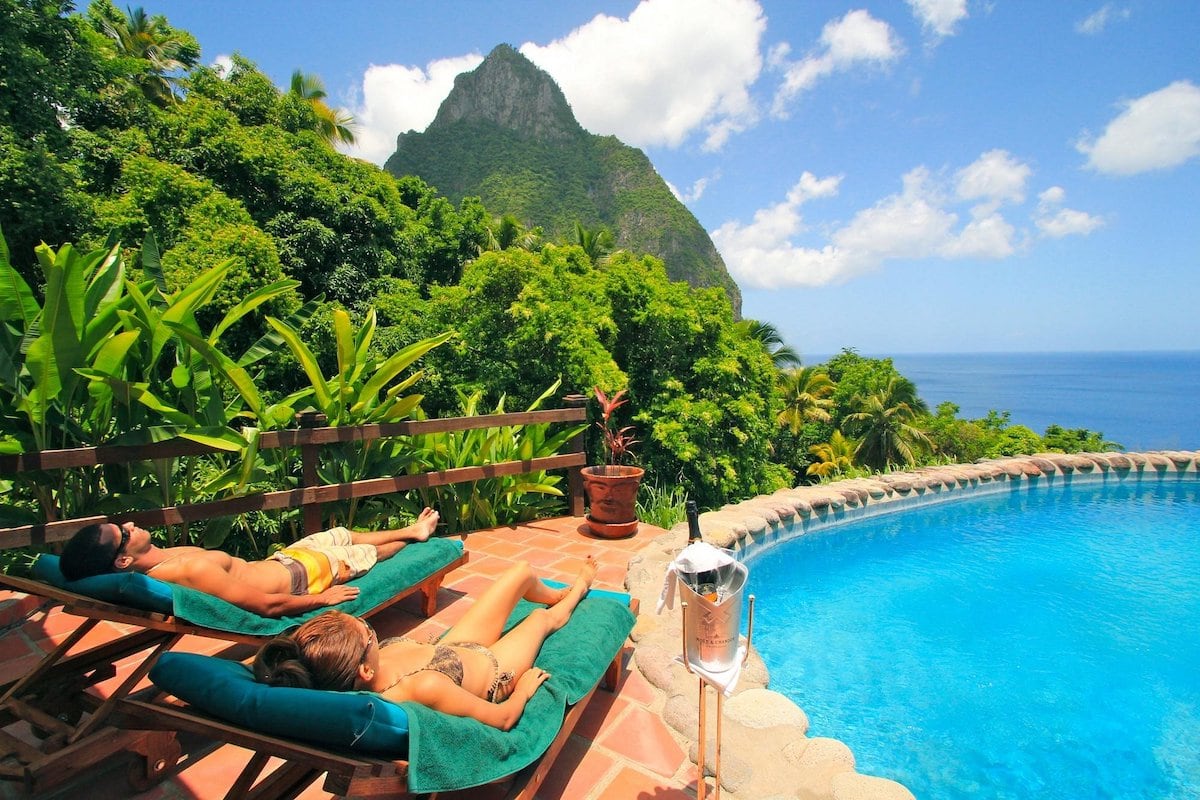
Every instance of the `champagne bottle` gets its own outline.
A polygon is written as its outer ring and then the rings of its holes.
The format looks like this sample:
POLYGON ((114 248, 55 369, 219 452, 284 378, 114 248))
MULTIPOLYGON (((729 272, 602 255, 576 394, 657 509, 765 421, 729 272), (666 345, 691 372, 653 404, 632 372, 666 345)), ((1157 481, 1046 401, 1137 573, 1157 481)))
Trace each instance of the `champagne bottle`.
POLYGON ((695 542, 701 541, 702 537, 699 525, 698 516, 698 509, 695 501, 690 499, 686 501, 685 510, 688 526, 688 544, 695 542))
MULTIPOLYGON (((691 587, 698 594, 713 602, 717 600, 718 596, 716 587, 717 575, 716 570, 703 570, 691 576, 695 583, 691 587)), ((693 500, 688 500, 685 505, 685 510, 688 526, 688 545, 703 541, 699 524, 697 503, 693 500)))

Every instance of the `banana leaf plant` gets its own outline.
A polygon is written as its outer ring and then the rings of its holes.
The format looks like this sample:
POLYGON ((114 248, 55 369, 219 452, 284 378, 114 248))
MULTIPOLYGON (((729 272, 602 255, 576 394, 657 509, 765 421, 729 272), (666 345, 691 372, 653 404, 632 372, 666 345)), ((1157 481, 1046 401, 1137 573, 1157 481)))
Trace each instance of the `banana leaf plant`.
MULTIPOLYGON (((278 404, 266 407, 245 368, 270 350, 272 340, 260 341, 236 362, 219 351, 219 337, 237 321, 299 284, 280 280, 253 293, 226 314, 207 336, 198 329, 195 312, 210 302, 234 262, 228 261, 210 268, 181 290, 170 292, 159 266, 157 246, 151 234, 142 244, 141 265, 146 281, 130 282, 118 243, 84 254, 68 243, 56 250, 42 244, 35 251, 46 280, 42 305, 10 262, 7 247, 0 237, 0 398, 0 451, 17 452, 106 444, 141 444, 180 437, 208 444, 229 453, 228 459, 206 456, 112 467, 25 474, 16 478, 17 494, 31 496, 41 519, 190 502, 206 495, 200 478, 230 464, 243 464, 242 454, 250 446, 247 437, 229 425, 236 420, 273 427, 292 416, 278 404)), ((13 503, 22 512, 2 516, 29 522, 30 508, 13 503)))
MULTIPOLYGON (((419 394, 404 394, 424 375, 420 370, 403 375, 420 358, 452 337, 454 333, 448 332, 416 342, 386 357, 376 354, 371 347, 377 324, 373 307, 356 332, 345 310, 334 309, 332 319, 338 369, 330 378, 323 375, 315 355, 301 339, 297 330, 286 322, 267 317, 267 322, 296 358, 311 384, 304 396, 314 409, 325 415, 329 426, 354 425, 400 421, 417 413, 423 396, 419 394)), ((412 447, 407 441, 395 437, 364 442, 353 442, 323 448, 317 475, 323 483, 336 483, 405 473, 413 459, 412 447)), ((340 525, 366 526, 391 517, 395 511, 395 499, 381 498, 365 501, 355 498, 329 511, 340 525)))
MULTIPOLYGON (((450 533, 516 523, 553 515, 561 511, 563 505, 562 476, 540 470, 532 472, 419 490, 419 504, 410 501, 406 511, 410 516, 425 506, 437 507, 450 533)), ((406 470, 411 473, 435 471, 554 456, 576 435, 585 429, 585 425, 569 426, 550 434, 550 423, 526 425, 514 425, 414 436, 412 458, 406 470)), ((478 416, 482 392, 460 397, 461 416, 478 416)), ((559 390, 561 380, 552 385, 525 410, 536 410, 559 390)), ((505 414, 505 398, 501 397, 492 414, 505 414)))

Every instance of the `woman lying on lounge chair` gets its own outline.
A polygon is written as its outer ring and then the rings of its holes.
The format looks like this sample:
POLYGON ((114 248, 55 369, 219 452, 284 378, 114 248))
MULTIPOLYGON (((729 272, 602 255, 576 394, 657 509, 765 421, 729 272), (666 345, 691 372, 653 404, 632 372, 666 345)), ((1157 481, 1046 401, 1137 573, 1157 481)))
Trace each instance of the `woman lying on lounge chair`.
POLYGON ((527 563, 517 563, 496 580, 436 645, 401 637, 380 642, 366 621, 332 610, 301 624, 292 634, 280 636, 263 646, 254 660, 254 676, 261 682, 273 685, 343 691, 371 690, 394 702, 412 701, 454 716, 470 717, 505 731, 517 723, 529 699, 550 675, 532 664, 547 636, 563 627, 593 582, 598 566, 590 555, 570 588, 554 589, 541 582, 527 563), (535 611, 505 634, 502 627, 521 598, 549 606, 535 611))

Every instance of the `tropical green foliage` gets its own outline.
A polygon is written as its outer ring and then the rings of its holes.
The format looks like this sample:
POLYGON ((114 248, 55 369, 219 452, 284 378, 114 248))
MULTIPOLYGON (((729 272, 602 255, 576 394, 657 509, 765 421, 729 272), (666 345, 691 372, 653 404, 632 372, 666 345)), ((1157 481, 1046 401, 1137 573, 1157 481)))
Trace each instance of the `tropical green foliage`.
POLYGON ((665 529, 669 529, 685 519, 687 495, 684 487, 678 484, 643 483, 639 489, 636 505, 637 518, 640 522, 665 529))
MULTIPOLYGON (((333 309, 332 325, 337 363, 335 374, 328 377, 324 375, 316 357, 295 328, 285 322, 269 317, 267 321, 293 355, 308 379, 309 386, 287 398, 290 405, 305 403, 323 415, 327 426, 396 422, 417 414, 422 398, 420 394, 405 394, 421 377, 421 372, 414 372, 401 379, 401 375, 430 350, 448 341, 453 334, 445 333, 408 345, 383 358, 371 347, 376 328, 376 316, 372 308, 361 327, 354 332, 349 315, 342 309, 333 309)), ((421 465, 411 443, 402 438, 381 438, 366 442, 349 442, 323 448, 316 474, 322 483, 335 484, 366 478, 400 474, 421 465)), ((327 509, 327 514, 347 526, 368 526, 389 515, 396 502, 374 497, 360 510, 361 501, 357 498, 327 509)))
POLYGON ((991 411, 984 419, 961 419, 958 406, 944 402, 931 414, 918 397, 916 387, 896 371, 890 359, 865 358, 852 350, 845 350, 821 365, 781 373, 785 407, 779 418, 781 428, 772 440, 775 453, 796 475, 822 479, 862 475, 888 468, 978 460, 1046 451, 1073 452, 1121 449, 1121 445, 1106 441, 1101 433, 1050 425, 1044 438, 1025 426, 1012 424, 1009 412, 991 411), (816 409, 803 374, 828 376, 817 393, 823 400, 816 409), (814 409, 807 413, 791 413, 793 408, 814 409))
POLYGON ((770 323, 752 319, 744 319, 737 322, 738 328, 748 336, 761 344, 771 356, 773 362, 777 369, 783 370, 801 367, 801 360, 797 351, 786 343, 782 335, 776 327, 770 323))
POLYGON ((317 134, 327 142, 353 144, 355 140, 353 129, 354 122, 352 117, 343 110, 330 108, 325 102, 326 94, 323 84, 316 75, 307 75, 300 70, 295 70, 292 75, 289 91, 289 96, 307 103, 315 118, 314 127, 317 134))
MULTIPOLYGON (((221 352, 221 336, 266 303, 295 289, 295 281, 280 281, 264 286, 227 311, 208 333, 199 328, 196 317, 210 303, 233 265, 229 260, 210 267, 181 289, 171 290, 158 265, 156 243, 150 238, 141 247, 143 283, 131 281, 118 243, 84 254, 67 243, 57 250, 41 244, 36 253, 45 278, 42 304, 11 263, 7 247, 0 235, 0 278, 6 290, 0 296, 0 343, 5 367, 0 376, 0 448, 13 452, 113 444, 138 444, 180 437, 241 454, 255 425, 273 426, 291 416, 290 410, 266 403, 246 371, 271 345, 262 342, 236 359, 221 352), (247 423, 241 435, 229 426, 238 417, 247 423)), ((158 460, 140 472, 93 469, 24 474, 16 485, 38 505, 41 519, 54 519, 96 510, 117 510, 190 501, 216 490, 199 485, 223 466, 221 457, 205 459, 158 460)))
MULTIPOLYGON (((475 481, 419 490, 419 505, 410 500, 405 508, 414 516, 422 505, 437 508, 450 533, 527 521, 552 514, 561 508, 563 476, 543 471, 496 477, 475 481)), ((438 471, 516 460, 529 460, 555 455, 569 440, 583 431, 585 426, 565 427, 552 434, 547 424, 534 424, 421 435, 413 438, 409 472, 438 471)), ((458 416, 476 416, 482 400, 482 392, 462 397, 458 416)), ((560 390, 556 381, 525 409, 534 411, 560 390)), ((491 413, 505 413, 505 400, 502 396, 491 413)))
MULTIPOLYGON (((963 421, 952 406, 929 415, 891 361, 844 351, 823 365, 803 367, 772 326, 734 319, 737 293, 695 219, 672 196, 641 152, 581 131, 564 104, 517 106, 532 130, 555 131, 556 140, 464 119, 406 138, 391 165, 399 177, 337 153, 328 142, 341 136, 317 81, 301 71, 286 92, 240 55, 224 73, 201 65, 195 41, 162 18, 92 0, 83 16, 38 0, 0 0, 0 55, 6 90, 0 93, 0 226, 9 237, 0 268, 0 447, 15 450, 185 436, 226 446, 228 455, 172 462, 147 473, 78 472, 74 485, 13 483, 14 506, 51 513, 217 496, 297 483, 295 462, 257 449, 258 432, 291 424, 297 408, 312 405, 340 424, 542 403, 541 387, 625 389, 631 402, 614 412, 617 429, 636 424, 648 486, 660 486, 668 508, 682 491, 707 507, 761 493, 823 473, 1058 448, 1109 448, 1099 433, 1051 428, 1043 438, 1000 415, 963 421), (436 160, 439 192, 404 168, 408 158, 436 160), (850 435, 857 443, 852 467, 844 464, 850 435)), ((505 452, 550 452, 558 436, 517 429, 486 434, 343 448, 321 463, 322 478, 337 481, 471 463, 505 452)), ((526 476, 395 503, 350 504, 337 512, 342 522, 389 520, 436 501, 457 528, 545 512, 559 502, 553 476, 526 476)), ((288 523, 277 518, 253 522, 276 534, 288 523)), ((598 461, 601 441, 589 428, 588 451, 598 461)), ((228 533, 215 524, 201 532, 211 542, 228 533)))
POLYGON ((925 410, 923 402, 917 396, 914 384, 901 377, 892 377, 881 390, 854 396, 854 406, 857 410, 847 416, 844 423, 859 442, 855 455, 857 462, 875 469, 880 469, 917 464, 921 451, 929 445, 928 437, 916 423, 919 415, 925 410))
POLYGON ((601 226, 589 229, 576 220, 574 226, 574 236, 571 243, 579 246, 593 263, 598 263, 609 255, 614 250, 614 240, 610 231, 605 227, 601 226))
POLYGON ((177 101, 176 87, 180 81, 177 74, 199 62, 200 46, 191 34, 172 28, 165 17, 160 15, 150 16, 140 7, 129 9, 127 14, 120 11, 108 0, 92 0, 88 7, 88 18, 112 43, 118 55, 128 64, 129 78, 149 101, 162 107, 177 101))
POLYGON ((829 422, 832 418, 829 409, 834 405, 831 397, 835 387, 825 371, 817 367, 802 367, 789 369, 781 372, 780 379, 783 407, 777 418, 780 423, 787 426, 793 434, 798 433, 805 424, 811 422, 829 422))
POLYGON ((823 479, 828 479, 843 476, 853 468, 858 447, 858 443, 845 437, 840 430, 835 429, 830 438, 829 442, 815 445, 809 449, 818 460, 807 468, 807 474, 823 479))

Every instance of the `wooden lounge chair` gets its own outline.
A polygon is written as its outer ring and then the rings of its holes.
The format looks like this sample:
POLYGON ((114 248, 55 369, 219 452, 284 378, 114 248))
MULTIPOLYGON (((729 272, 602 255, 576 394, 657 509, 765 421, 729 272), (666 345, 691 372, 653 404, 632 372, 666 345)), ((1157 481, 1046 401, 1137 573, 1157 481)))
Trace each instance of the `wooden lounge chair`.
MULTIPOLYGON (((80 771, 120 750, 131 750, 145 756, 130 774, 131 783, 140 787, 152 786, 177 759, 180 751, 172 733, 116 731, 105 723, 111 711, 142 681, 161 656, 187 634, 237 643, 257 643, 296 624, 301 618, 265 619, 211 597, 135 573, 106 575, 69 583, 62 579, 55 556, 42 555, 33 569, 39 580, 0 574, 0 586, 41 597, 84 622, 22 678, 0 688, 0 778, 21 782, 29 793, 37 793, 69 780, 80 771), (102 620, 137 627, 137 631, 79 653, 71 652, 102 620), (116 676, 116 662, 146 651, 133 671, 103 698, 89 690, 116 676), (23 721, 44 737, 36 746, 7 729, 23 721)), ((355 581, 363 588, 358 599, 339 607, 368 617, 407 597, 420 593, 422 614, 434 614, 438 589, 447 574, 469 560, 459 541, 435 538, 429 547, 408 547, 355 581)))
MULTIPOLYGON (((427 796, 494 782, 508 783, 508 797, 531 800, 599 685, 615 689, 623 663, 626 640, 635 620, 628 595, 594 590, 578 607, 569 624, 548 638, 535 663, 551 674, 512 731, 499 731, 475 720, 452 717, 412 703, 394 704, 371 692, 334 692, 272 687, 256 683, 245 664, 214 657, 174 652, 165 654, 149 674, 159 693, 142 693, 122 701, 115 715, 123 729, 187 731, 252 750, 254 755, 225 798, 292 798, 325 773, 324 790, 340 795, 404 797, 427 796), (286 762, 264 778, 261 774, 272 756, 286 762)), ((509 622, 515 625, 534 605, 522 602, 509 622)))

